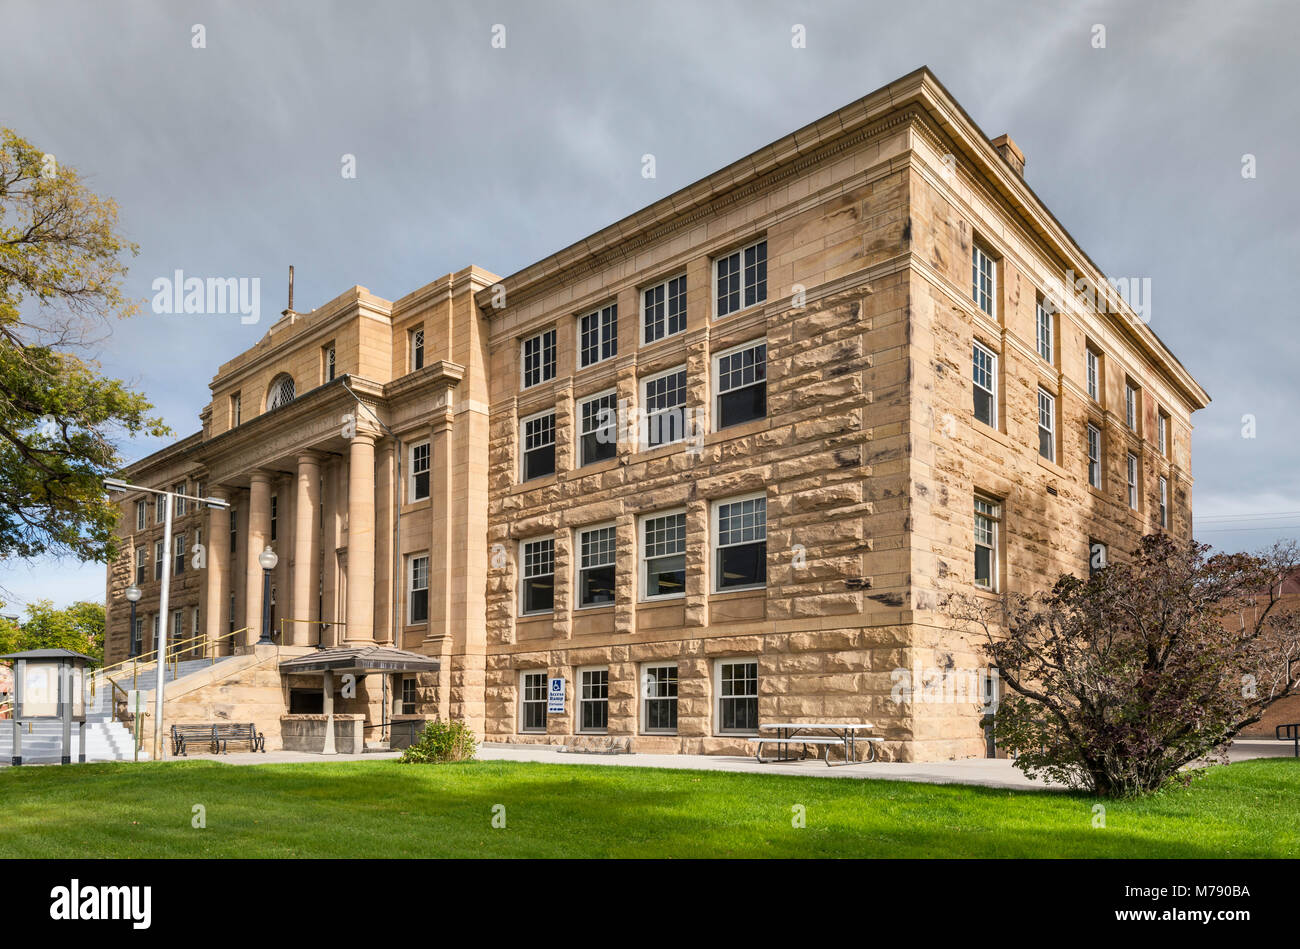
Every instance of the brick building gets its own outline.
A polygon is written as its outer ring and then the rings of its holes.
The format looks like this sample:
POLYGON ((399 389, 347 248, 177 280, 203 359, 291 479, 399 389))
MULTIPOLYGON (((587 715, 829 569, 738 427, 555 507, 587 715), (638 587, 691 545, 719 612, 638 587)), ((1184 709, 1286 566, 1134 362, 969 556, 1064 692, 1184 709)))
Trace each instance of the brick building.
MULTIPOLYGON (((1209 398, 1037 198, 1024 179, 1025 158, 1006 135, 991 142, 924 68, 509 277, 469 267, 390 304, 357 287, 309 314, 287 313, 258 345, 219 369, 201 432, 130 467, 127 478, 156 486, 185 479, 230 499, 236 509, 184 515, 211 542, 206 567, 177 576, 173 622, 213 640, 261 620, 259 551, 270 543, 281 556, 273 578, 276 617, 287 622, 279 651, 300 654, 316 645, 386 643, 442 658, 441 672, 393 685, 404 710, 464 718, 488 738, 687 752, 740 752, 760 720, 873 720, 889 758, 923 760, 983 754, 978 701, 930 702, 898 694, 899 670, 978 671, 984 663, 938 608, 943 591, 1023 589, 1132 546, 1145 531, 1191 532, 1190 418, 1209 398), (553 681, 562 680, 563 711, 548 710, 553 681)), ((109 662, 129 648, 122 590, 142 567, 147 618, 157 527, 126 498, 122 558, 109 572, 109 662)))

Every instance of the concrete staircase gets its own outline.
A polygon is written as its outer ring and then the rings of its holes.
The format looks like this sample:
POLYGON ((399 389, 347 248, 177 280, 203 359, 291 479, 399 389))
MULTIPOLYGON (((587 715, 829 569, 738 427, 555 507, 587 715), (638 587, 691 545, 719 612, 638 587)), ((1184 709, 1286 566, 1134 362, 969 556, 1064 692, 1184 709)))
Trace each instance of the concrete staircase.
MULTIPOLYGON (((131 760, 135 758, 132 733, 126 724, 112 719, 112 686, 98 674, 94 679, 93 693, 86 716, 86 761, 131 760)), ((62 723, 57 721, 22 723, 22 757, 24 764, 60 763, 62 754, 62 723)), ((155 666, 140 671, 133 680, 129 671, 113 675, 119 688, 129 691, 134 688, 142 692, 150 692, 157 686, 158 674, 155 666)), ((187 660, 165 668, 164 677, 168 684, 220 664, 227 656, 214 661, 207 659, 187 660)), ((13 722, 0 719, 0 764, 10 764, 13 752, 13 722)), ((75 722, 72 727, 71 761, 77 762, 80 754, 79 727, 75 722)), ((148 760, 149 752, 142 750, 138 760, 148 760)), ((148 702, 148 711, 152 713, 152 702, 148 702)))

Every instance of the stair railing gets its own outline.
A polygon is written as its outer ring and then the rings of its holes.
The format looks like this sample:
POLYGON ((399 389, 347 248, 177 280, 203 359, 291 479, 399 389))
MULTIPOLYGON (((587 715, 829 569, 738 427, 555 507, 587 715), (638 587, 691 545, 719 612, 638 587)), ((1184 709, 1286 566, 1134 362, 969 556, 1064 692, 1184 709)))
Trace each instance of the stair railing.
MULTIPOLYGON (((210 664, 214 664, 220 656, 217 647, 221 642, 247 633, 250 628, 245 627, 212 639, 204 635, 193 636, 169 645, 163 661, 164 679, 166 675, 166 667, 170 665, 172 678, 176 677, 181 655, 196 650, 196 644, 202 644, 202 654, 194 658, 210 658, 210 664)), ((139 655, 101 668, 96 676, 112 683, 115 689, 123 691, 118 680, 126 678, 126 673, 130 673, 132 691, 137 689, 140 674, 158 668, 157 650, 153 649, 139 655)))

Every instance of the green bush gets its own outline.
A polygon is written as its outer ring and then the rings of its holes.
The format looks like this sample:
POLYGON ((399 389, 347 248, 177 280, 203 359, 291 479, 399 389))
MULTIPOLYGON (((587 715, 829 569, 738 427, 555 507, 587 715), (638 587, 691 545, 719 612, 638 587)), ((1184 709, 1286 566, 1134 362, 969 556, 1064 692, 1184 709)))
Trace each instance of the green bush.
POLYGON ((435 763, 471 760, 475 757, 477 743, 473 732, 461 721, 444 722, 436 720, 427 724, 422 734, 404 751, 400 761, 404 763, 435 763))

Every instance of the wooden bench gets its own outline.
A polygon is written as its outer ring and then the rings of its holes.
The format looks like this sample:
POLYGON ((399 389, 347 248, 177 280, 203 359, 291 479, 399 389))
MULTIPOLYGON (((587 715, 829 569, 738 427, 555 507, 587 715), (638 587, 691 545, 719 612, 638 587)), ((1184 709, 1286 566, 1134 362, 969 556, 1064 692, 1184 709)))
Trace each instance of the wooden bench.
POLYGON ((190 743, 205 743, 212 754, 218 753, 219 745, 216 733, 216 726, 211 724, 173 724, 170 730, 173 756, 182 755, 187 756, 190 743))
POLYGON ((228 753, 228 742, 243 742, 249 744, 249 750, 253 752, 260 751, 265 752, 265 746, 264 735, 257 732, 253 723, 230 723, 213 725, 214 739, 218 742, 223 753, 228 753))

